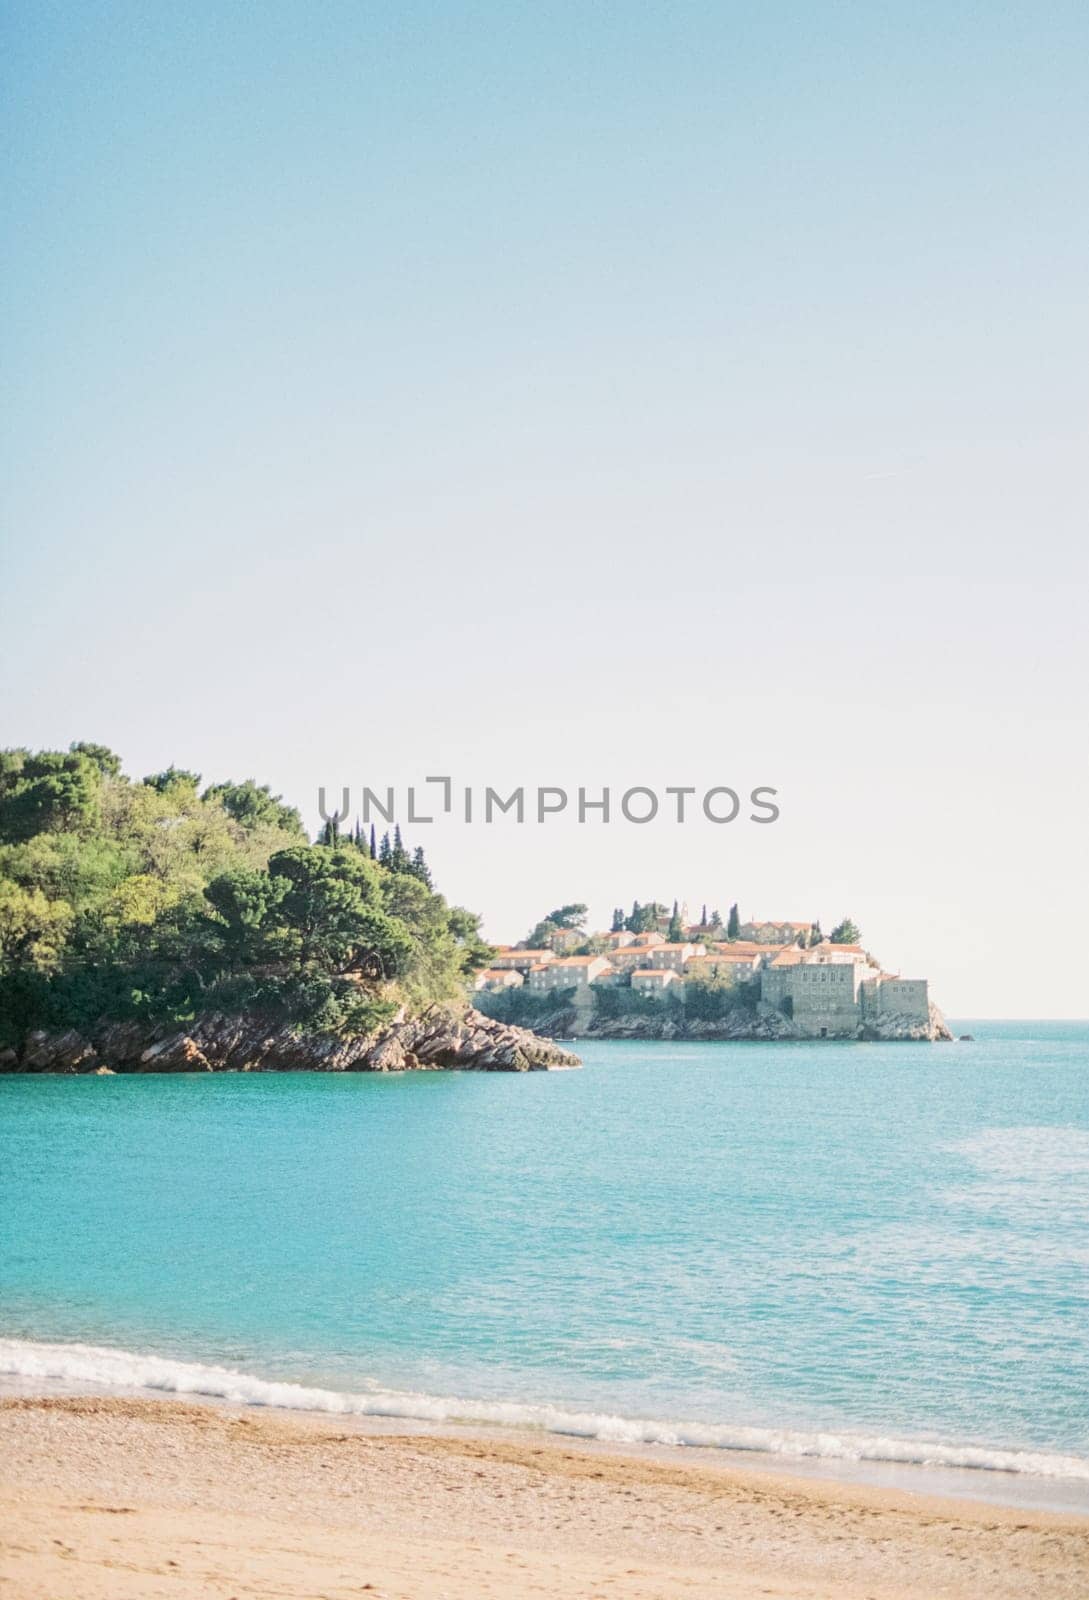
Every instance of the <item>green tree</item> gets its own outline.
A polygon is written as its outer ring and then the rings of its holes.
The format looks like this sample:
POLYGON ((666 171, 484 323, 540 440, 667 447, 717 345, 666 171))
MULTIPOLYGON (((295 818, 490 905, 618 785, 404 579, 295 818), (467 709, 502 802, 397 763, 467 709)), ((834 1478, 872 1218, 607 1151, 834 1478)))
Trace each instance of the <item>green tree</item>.
POLYGON ((84 753, 44 751, 33 754, 25 750, 8 750, 0 754, 0 840, 10 842, 29 839, 44 831, 70 831, 91 829, 97 818, 102 776, 97 766, 84 753))
POLYGON ((404 845, 399 825, 395 825, 392 846, 388 865, 391 871, 402 873, 406 871, 409 863, 408 855, 404 845))
POLYGON ((667 934, 667 938, 670 943, 685 943, 685 931, 679 913, 678 902, 675 898, 667 934))
POLYGON ((650 902, 644 905, 635 900, 626 924, 628 931, 636 933, 656 931, 661 920, 665 913, 665 907, 657 902, 650 902))
POLYGON ((301 968, 312 964, 327 971, 347 969, 358 958, 373 953, 379 958, 386 973, 393 976, 409 952, 408 934, 385 914, 374 867, 353 851, 302 846, 276 853, 269 862, 270 876, 287 881, 276 911, 301 968))
POLYGON ((432 888, 432 879, 422 846, 416 846, 413 852, 411 860, 406 870, 410 875, 414 877, 428 888, 432 888))
POLYGON ((495 948, 483 940, 480 934, 480 916, 459 907, 450 907, 448 914, 448 926, 457 948, 462 969, 469 972, 486 966, 495 954, 495 948))
POLYGON ((273 876, 265 871, 235 869, 214 879, 204 890, 205 898, 216 914, 216 927, 222 929, 223 946, 230 970, 236 971, 248 963, 258 963, 274 958, 279 952, 283 930, 279 922, 280 908, 288 887, 286 878, 273 876))
POLYGON ((845 918, 834 927, 829 936, 830 941, 835 944, 851 945, 861 943, 861 933, 857 924, 849 918, 845 918))
POLYGON ((17 971, 52 972, 59 963, 73 912, 64 901, 50 901, 39 889, 29 889, 0 879, 0 975, 17 971))
POLYGON ((83 756, 95 766, 103 777, 116 778, 121 774, 121 759, 106 746, 87 742, 73 742, 69 748, 71 754, 83 756))
POLYGON ((555 934, 562 931, 582 933, 589 908, 583 903, 571 903, 553 910, 534 927, 526 937, 526 943, 529 949, 544 948, 555 934))
POLYGON ((231 818, 250 831, 263 827, 272 827, 304 838, 305 832, 299 811, 284 802, 282 796, 273 795, 268 785, 259 785, 251 777, 240 783, 229 781, 205 789, 203 798, 206 802, 219 803, 231 818))
POLYGON ((618 907, 613 910, 611 927, 610 931, 614 933, 620 932, 625 930, 625 914, 622 907, 618 907))
POLYGON ((736 903, 731 906, 728 916, 727 929, 727 940, 736 940, 740 934, 740 920, 738 907, 736 903))
POLYGON ((190 792, 194 794, 200 788, 201 774, 172 766, 161 772, 145 776, 142 781, 145 786, 161 794, 183 795, 190 792))

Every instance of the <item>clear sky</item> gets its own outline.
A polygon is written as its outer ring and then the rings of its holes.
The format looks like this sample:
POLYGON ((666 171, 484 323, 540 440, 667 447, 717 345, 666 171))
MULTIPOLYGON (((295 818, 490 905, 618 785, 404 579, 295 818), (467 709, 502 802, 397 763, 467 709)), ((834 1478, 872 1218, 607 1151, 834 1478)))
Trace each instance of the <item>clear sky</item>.
POLYGON ((854 916, 887 966, 930 979, 952 1015, 1086 1015, 1086 437, 1089 360, 1089 11, 1078 3, 478 3, 158 5, 24 1, 6 6, 2 96, 5 158, 2 743, 58 747, 80 737, 110 743, 137 776, 175 762, 215 779, 256 775, 315 816, 316 786, 399 784, 446 771, 465 784, 774 784, 783 812, 775 826, 419 828, 442 888, 484 914, 492 937, 515 939, 555 903, 588 900, 598 921, 618 902, 655 897, 785 918, 854 916))

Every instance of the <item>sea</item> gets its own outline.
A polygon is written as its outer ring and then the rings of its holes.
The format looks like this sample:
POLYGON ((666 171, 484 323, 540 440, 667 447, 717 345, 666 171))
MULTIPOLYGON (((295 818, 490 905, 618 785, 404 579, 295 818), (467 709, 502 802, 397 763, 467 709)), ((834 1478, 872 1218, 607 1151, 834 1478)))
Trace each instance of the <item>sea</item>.
POLYGON ((578 1042, 581 1070, 524 1074, 250 1074, 0 1078, 0 1383, 4 1388, 178 1395, 434 1425, 517 1426, 642 1448, 724 1453, 757 1464, 841 1473, 944 1472, 955 1492, 1089 1508, 1089 1023, 959 1021, 971 1040, 937 1044, 578 1042))

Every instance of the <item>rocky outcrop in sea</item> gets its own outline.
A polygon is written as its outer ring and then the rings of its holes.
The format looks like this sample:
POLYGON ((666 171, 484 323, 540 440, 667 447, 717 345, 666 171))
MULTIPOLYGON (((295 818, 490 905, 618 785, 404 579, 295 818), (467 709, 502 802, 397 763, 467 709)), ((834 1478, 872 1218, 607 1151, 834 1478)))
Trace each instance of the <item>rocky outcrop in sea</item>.
POLYGON ((113 1023, 85 1032, 69 1031, 29 1033, 21 1048, 0 1051, 0 1072, 78 1074, 246 1071, 396 1072, 450 1070, 518 1072, 579 1067, 579 1057, 529 1030, 489 1019, 476 1011, 433 1006, 417 1016, 400 1016, 375 1035, 348 1037, 325 1033, 297 1032, 291 1025, 273 1025, 246 1016, 211 1014, 182 1029, 152 1028, 133 1022, 113 1023))

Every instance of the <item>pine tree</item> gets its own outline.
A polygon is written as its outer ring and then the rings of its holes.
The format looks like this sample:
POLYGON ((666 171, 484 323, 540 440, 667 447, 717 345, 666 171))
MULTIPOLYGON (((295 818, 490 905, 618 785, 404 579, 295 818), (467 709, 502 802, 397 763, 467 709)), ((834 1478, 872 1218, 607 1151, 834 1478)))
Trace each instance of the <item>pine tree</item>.
POLYGON ((713 909, 711 917, 710 927, 713 932, 721 932, 723 927, 722 919, 719 910, 713 909))
POLYGON ((432 888, 432 878, 426 863, 424 852, 422 846, 417 846, 413 853, 411 861, 407 869, 410 874, 416 878, 428 888, 432 888))
POLYGON ((391 870, 398 872, 404 872, 407 868, 409 859, 404 846, 399 825, 395 825, 393 843, 390 861, 391 870))
POLYGON ((369 852, 372 859, 378 859, 378 853, 375 824, 370 824, 369 847, 369 852))
POLYGON ((389 833, 387 830, 383 835, 379 849, 378 858, 379 864, 387 868, 391 866, 391 846, 389 833))
POLYGON ((641 910, 638 900, 633 901, 632 910, 626 922, 626 927, 628 931, 635 932, 641 931, 641 910))
POLYGON ((740 920, 738 907, 736 903, 730 907, 727 925, 727 939, 731 940, 735 940, 739 937, 740 931, 740 920))

